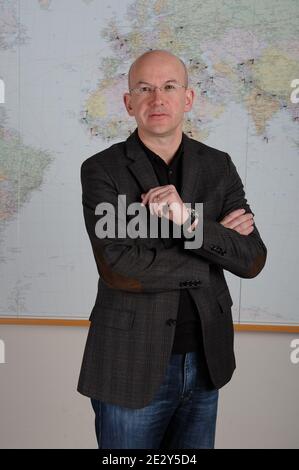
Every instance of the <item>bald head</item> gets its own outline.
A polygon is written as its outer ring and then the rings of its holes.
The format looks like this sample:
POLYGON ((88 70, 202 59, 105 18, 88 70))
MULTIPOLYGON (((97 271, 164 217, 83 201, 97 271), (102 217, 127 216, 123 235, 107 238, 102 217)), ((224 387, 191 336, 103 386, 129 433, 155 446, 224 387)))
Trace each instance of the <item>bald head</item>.
POLYGON ((158 64, 164 61, 167 61, 176 65, 179 71, 179 74, 182 76, 185 87, 188 87, 188 74, 187 69, 183 61, 179 58, 173 54, 168 51, 162 50, 151 50, 144 53, 140 56, 131 64, 128 75, 128 81, 129 91, 134 85, 134 77, 139 68, 144 64, 148 62, 150 63, 160 65, 158 64))

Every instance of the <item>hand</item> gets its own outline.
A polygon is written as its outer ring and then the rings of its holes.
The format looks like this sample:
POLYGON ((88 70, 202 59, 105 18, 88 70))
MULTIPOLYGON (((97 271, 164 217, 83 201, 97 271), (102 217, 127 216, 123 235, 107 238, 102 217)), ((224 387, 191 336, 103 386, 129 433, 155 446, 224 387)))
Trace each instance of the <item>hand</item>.
POLYGON ((238 209, 225 216, 220 222, 224 227, 232 229, 236 231, 242 235, 249 235, 254 229, 254 225, 253 227, 254 222, 252 213, 245 213, 245 209, 238 209))
POLYGON ((166 185, 164 186, 160 186, 150 189, 147 193, 143 193, 141 196, 142 200, 141 204, 145 206, 148 202, 151 214, 155 214, 159 217, 165 216, 168 219, 181 226, 188 218, 189 214, 185 205, 181 199, 174 185, 166 185))

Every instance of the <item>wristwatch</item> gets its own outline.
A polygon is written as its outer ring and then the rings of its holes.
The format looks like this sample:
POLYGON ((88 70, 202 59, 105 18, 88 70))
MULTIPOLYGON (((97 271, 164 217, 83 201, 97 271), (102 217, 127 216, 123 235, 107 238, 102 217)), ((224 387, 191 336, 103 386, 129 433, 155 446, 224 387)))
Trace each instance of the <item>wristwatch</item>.
MULTIPOLYGON (((182 226, 183 234, 186 229, 190 228, 197 218, 198 220, 199 218, 199 214, 195 209, 191 208, 187 208, 188 214, 189 212, 189 216, 188 218, 182 226)), ((192 232, 194 230, 193 228, 192 232)), ((189 230, 188 230, 189 232, 191 231, 189 230)))

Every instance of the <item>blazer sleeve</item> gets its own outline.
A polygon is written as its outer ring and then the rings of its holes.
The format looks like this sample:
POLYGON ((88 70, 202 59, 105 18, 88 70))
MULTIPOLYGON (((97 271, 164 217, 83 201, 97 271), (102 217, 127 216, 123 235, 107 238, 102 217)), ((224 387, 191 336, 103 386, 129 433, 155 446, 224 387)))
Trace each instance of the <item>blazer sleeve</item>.
MULTIPOLYGON (((203 216, 203 242, 200 248, 194 249, 188 248, 189 251, 221 267, 242 278, 253 278, 258 275, 265 265, 267 254, 267 249, 260 236, 258 229, 254 222, 254 230, 248 235, 243 235, 232 229, 227 228, 219 223, 226 215, 235 210, 241 208, 245 209, 245 213, 253 213, 245 197, 242 181, 230 156, 226 152, 227 166, 228 166, 225 189, 225 193, 221 216, 215 221, 203 216)), ((203 204, 203 215, 204 213, 204 202, 203 204)))
MULTIPOLYGON (((158 241, 156 247, 150 246, 145 239, 134 239, 127 236, 122 238, 114 237, 99 238, 96 233, 96 225, 104 215, 96 215, 96 206, 100 203, 109 203, 107 211, 113 208, 117 215, 118 193, 117 186, 110 174, 98 160, 90 156, 81 166, 82 202, 85 223, 100 277, 109 287, 132 292, 160 292, 177 289, 203 287, 209 283, 209 263, 204 259, 196 257, 184 250, 179 244, 166 248, 163 243, 158 241), (181 281, 191 280, 184 285, 181 281)), ((116 220, 116 235, 118 232, 117 228, 120 222, 116 220)))

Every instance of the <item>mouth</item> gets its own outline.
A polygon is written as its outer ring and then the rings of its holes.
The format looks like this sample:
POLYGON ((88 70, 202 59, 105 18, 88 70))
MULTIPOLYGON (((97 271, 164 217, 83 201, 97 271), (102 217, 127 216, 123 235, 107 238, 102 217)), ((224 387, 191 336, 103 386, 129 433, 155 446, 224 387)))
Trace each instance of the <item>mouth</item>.
POLYGON ((164 113, 152 113, 154 114, 150 114, 149 117, 153 119, 161 119, 167 117, 168 115, 164 113))

